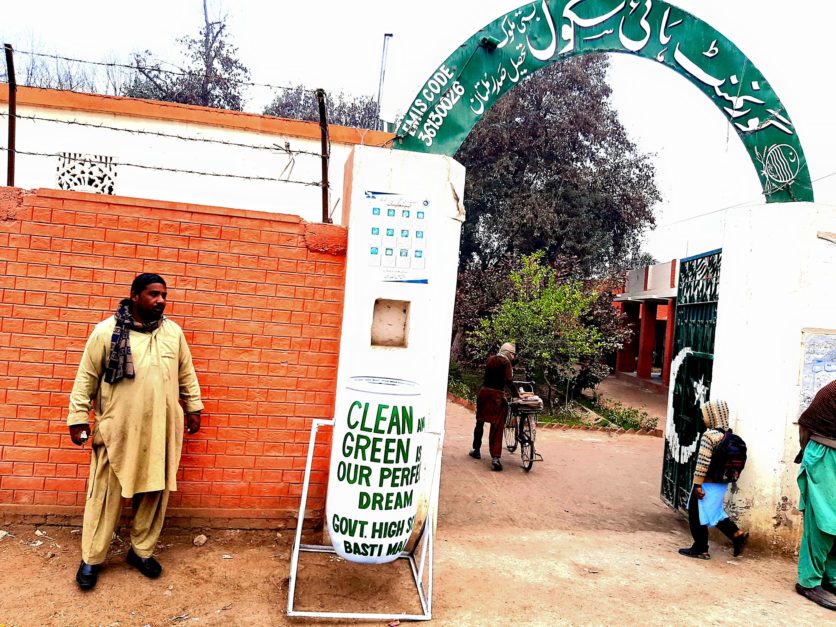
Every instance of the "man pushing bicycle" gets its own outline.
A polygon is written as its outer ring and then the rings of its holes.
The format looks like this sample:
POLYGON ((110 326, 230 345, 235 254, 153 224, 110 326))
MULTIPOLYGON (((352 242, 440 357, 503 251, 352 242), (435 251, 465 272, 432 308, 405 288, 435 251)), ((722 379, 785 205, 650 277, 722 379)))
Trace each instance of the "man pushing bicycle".
POLYGON ((473 438, 473 447, 469 454, 473 459, 481 459, 480 451, 485 422, 490 423, 489 440, 489 449, 491 456, 491 470, 501 471, 502 436, 509 407, 506 393, 515 398, 519 398, 520 394, 513 383, 513 364, 517 361, 515 344, 506 342, 500 348, 497 354, 492 356, 487 360, 483 383, 477 395, 476 412, 476 422, 473 438))

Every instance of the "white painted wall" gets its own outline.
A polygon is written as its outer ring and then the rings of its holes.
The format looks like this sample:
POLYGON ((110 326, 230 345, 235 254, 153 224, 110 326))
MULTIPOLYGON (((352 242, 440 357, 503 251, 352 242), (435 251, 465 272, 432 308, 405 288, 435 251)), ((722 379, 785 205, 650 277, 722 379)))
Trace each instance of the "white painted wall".
POLYGON ((732 411, 732 428, 746 440, 750 457, 733 500, 748 526, 771 536, 775 542, 794 548, 800 532, 800 516, 791 516, 775 528, 775 515, 783 497, 787 497, 790 514, 799 497, 795 481, 798 466, 791 462, 798 450, 797 427, 793 424, 799 414, 802 330, 806 328, 836 329, 836 245, 817 237, 819 231, 836 232, 836 207, 805 203, 768 205, 730 210, 726 215, 711 398, 727 400, 732 411))
POLYGON ((645 275, 645 268, 643 267, 627 271, 627 275, 625 289, 625 293, 632 293, 644 291, 645 275))
POLYGON ((675 288, 678 281, 678 272, 674 277, 674 282, 671 281, 671 275, 672 265, 676 262, 668 261, 668 262, 656 264, 648 267, 648 283, 647 290, 653 292, 663 292, 675 288))
MULTIPOLYGON (((234 129, 179 121, 173 122, 111 114, 101 114, 19 105, 17 127, 16 186, 24 188, 57 188, 57 157, 30 156, 24 152, 50 154, 70 152, 114 157, 118 162, 115 195, 293 214, 312 222, 321 222, 321 180, 320 140, 234 129), (60 122, 73 122, 223 141, 265 147, 290 145, 290 149, 311 152, 317 155, 297 154, 291 158, 281 149, 263 150, 69 124, 60 122), (155 170, 156 167, 311 182, 318 186, 308 186, 287 182, 257 181, 155 170), (53 121, 31 120, 26 117, 46 118, 53 121), (153 169, 132 167, 126 164, 149 166, 153 169)), ((337 206, 333 219, 339 224, 345 160, 353 146, 332 142, 330 169, 331 207, 337 206)), ((6 132, 0 132, 0 146, 6 148, 6 132)), ((0 111, 7 112, 5 103, 0 111)), ((5 125, 7 117, 0 119, 5 125)))
POLYGON ((676 296, 676 286, 678 282, 678 268, 674 276, 673 286, 671 283, 671 269, 675 261, 671 261, 628 271, 624 292, 621 296, 626 296, 634 298, 671 298, 676 296), (645 277, 647 281, 647 287, 645 290, 645 277))

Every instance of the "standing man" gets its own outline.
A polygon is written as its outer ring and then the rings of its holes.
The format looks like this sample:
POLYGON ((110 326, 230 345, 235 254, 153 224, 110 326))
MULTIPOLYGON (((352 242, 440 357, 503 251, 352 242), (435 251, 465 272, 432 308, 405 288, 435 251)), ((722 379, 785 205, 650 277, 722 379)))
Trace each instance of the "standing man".
POLYGON ((199 430, 203 406, 190 352, 180 326, 163 316, 167 297, 166 282, 157 274, 139 274, 130 287, 130 297, 121 301, 115 314, 95 327, 86 345, 71 394, 67 423, 73 443, 81 447, 90 436, 89 411, 94 408, 95 422, 92 432, 92 454, 82 532, 82 560, 75 578, 82 589, 94 588, 121 514, 123 497, 133 499, 133 518, 127 562, 149 578, 158 577, 163 569, 152 555, 163 524, 169 493, 176 489, 176 474, 180 460, 185 416, 186 428, 191 435, 199 430))
POLYGON ((506 417, 509 407, 505 392, 507 390, 515 398, 520 396, 513 384, 513 372, 512 365, 516 360, 516 346, 512 343, 503 343, 497 355, 490 356, 487 362, 482 386, 477 394, 476 413, 476 424, 473 437, 473 447, 469 455, 475 459, 481 459, 480 451, 485 421, 490 424, 489 439, 489 450, 492 458, 491 469, 495 471, 502 471, 501 458, 503 431, 506 417))
POLYGON ((836 611, 836 380, 821 389, 798 420, 801 449, 795 461, 801 463, 798 479, 800 494, 799 509, 803 511, 803 536, 799 555, 797 593, 826 608, 836 611))

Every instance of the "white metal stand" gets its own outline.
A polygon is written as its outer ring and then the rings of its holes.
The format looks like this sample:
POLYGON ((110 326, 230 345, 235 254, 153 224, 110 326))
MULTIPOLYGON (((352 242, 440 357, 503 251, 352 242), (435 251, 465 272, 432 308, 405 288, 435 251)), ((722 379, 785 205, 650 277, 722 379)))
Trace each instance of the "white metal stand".
MULTIPOLYGON (((307 500, 314 448, 318 429, 323 426, 333 426, 334 420, 315 419, 312 425, 304 477, 303 487, 291 560, 288 595, 287 615, 293 617, 355 619, 368 620, 409 620, 424 621, 432 619, 433 559, 435 508, 437 501, 437 486, 436 475, 440 467, 440 459, 437 460, 431 483, 431 491, 427 513, 420 536, 411 551, 404 551, 397 557, 408 561, 423 613, 419 614, 400 613, 391 614, 329 611, 304 611, 294 609, 299 552, 322 553, 336 553, 332 546, 300 544, 307 500), (415 554, 420 544, 420 554, 417 560, 415 554), (425 590, 424 575, 426 569, 427 585, 425 590)), ((428 434, 441 438, 440 434, 428 434)))

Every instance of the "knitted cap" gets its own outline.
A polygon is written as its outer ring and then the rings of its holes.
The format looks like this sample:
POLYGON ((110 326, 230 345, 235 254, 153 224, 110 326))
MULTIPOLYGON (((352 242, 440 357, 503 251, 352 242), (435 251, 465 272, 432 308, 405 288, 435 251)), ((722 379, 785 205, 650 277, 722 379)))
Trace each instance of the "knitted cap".
POLYGON ((729 411, 728 404, 722 400, 713 400, 701 405, 703 420, 707 428, 712 429, 718 429, 727 430, 729 427, 729 411))

